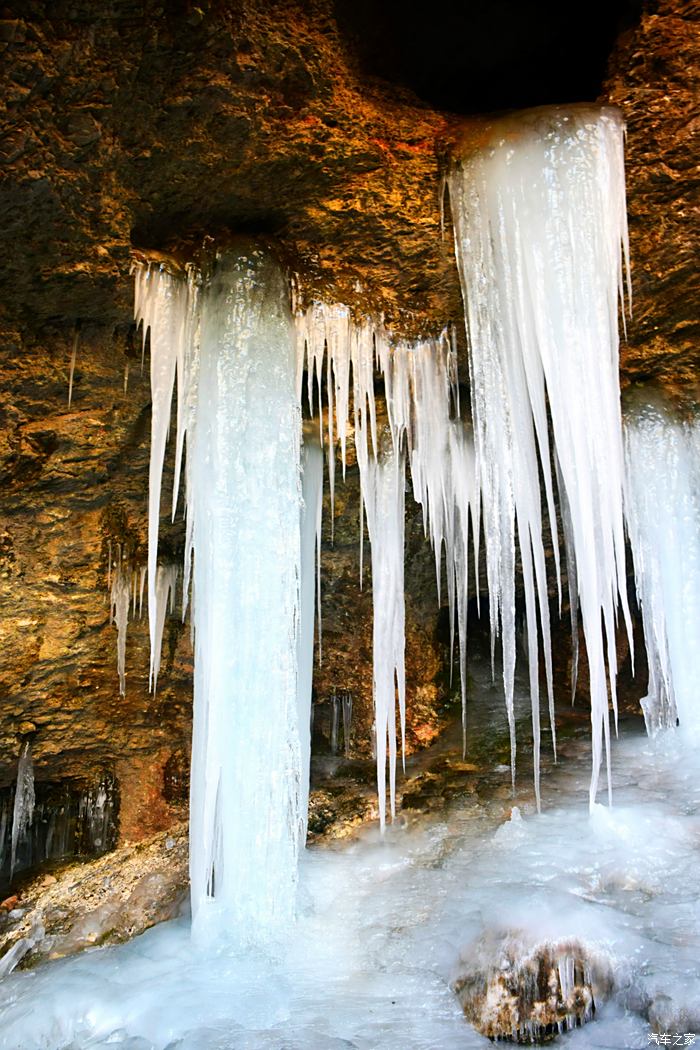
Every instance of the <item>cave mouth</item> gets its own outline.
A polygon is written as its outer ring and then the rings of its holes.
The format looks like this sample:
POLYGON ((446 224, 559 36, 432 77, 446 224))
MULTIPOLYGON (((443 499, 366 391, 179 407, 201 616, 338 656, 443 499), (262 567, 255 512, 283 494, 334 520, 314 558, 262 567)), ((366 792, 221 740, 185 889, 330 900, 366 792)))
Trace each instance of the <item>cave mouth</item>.
POLYGON ((585 5, 564 3, 559 0, 462 0, 438 0, 429 4, 396 0, 334 0, 339 28, 357 55, 364 73, 410 89, 432 107, 467 114, 594 100, 600 95, 611 51, 619 34, 639 23, 644 0, 595 0, 585 5))

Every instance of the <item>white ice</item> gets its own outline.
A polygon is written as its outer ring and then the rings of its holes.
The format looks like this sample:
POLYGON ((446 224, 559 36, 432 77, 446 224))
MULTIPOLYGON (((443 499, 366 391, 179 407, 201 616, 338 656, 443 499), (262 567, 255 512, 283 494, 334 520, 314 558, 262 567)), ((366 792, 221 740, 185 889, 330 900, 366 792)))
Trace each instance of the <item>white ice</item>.
MULTIPOLYGON (((560 765, 542 780, 543 814, 537 814, 529 786, 510 800, 502 799, 503 773, 493 765, 485 778, 492 786, 431 817, 401 817, 381 837, 376 825, 342 847, 309 850, 302 859, 300 914, 293 940, 276 952, 203 952, 191 941, 186 918, 161 926, 120 947, 98 949, 75 958, 10 976, 0 984, 0 1050, 83 1050, 116 1046, 136 1050, 331 1050, 336 1047, 376 1050, 486 1049, 490 1044, 465 1023, 448 984, 459 972, 461 955, 473 963, 477 944, 486 932, 514 931, 526 940, 577 938, 611 959, 618 983, 612 1001, 598 1005, 594 1022, 561 1038, 557 1045, 568 1050, 647 1048, 650 1014, 660 1032, 700 1031, 700 891, 697 863, 697 837, 700 824, 700 768, 697 750, 665 734, 649 740, 636 727, 616 745, 614 810, 596 805, 590 813, 585 795, 591 751, 585 733, 560 741, 560 765), (522 819, 510 815, 515 804, 522 819)), ((487 661, 471 664, 474 732, 496 733, 507 748, 507 725, 487 661)), ((528 717, 528 684, 516 680, 514 705, 523 741, 528 717)), ((479 739, 469 740, 475 756, 483 753, 479 739)))
POLYGON ((449 608, 453 640, 458 619, 463 708, 466 719, 466 610, 469 587, 468 561, 471 529, 475 564, 478 560, 480 504, 472 435, 461 420, 452 418, 459 410, 456 357, 451 338, 444 332, 440 338, 411 342, 397 338, 380 322, 353 317, 347 306, 316 301, 297 315, 298 361, 298 388, 301 397, 303 372, 307 371, 307 397, 311 410, 318 410, 321 441, 323 437, 323 391, 326 390, 326 438, 332 511, 335 482, 335 454, 338 446, 344 476, 348 438, 352 426, 361 489, 360 578, 362 582, 363 548, 362 511, 366 514, 372 550, 373 580, 373 690, 377 736, 377 770, 380 814, 384 822, 388 753, 389 807, 393 815, 397 756, 395 713, 397 698, 402 739, 405 725, 405 706, 403 561, 404 463, 408 456, 415 500, 422 505, 425 530, 433 546, 439 602, 443 554, 446 558, 449 608), (375 373, 383 378, 388 416, 387 433, 379 435, 374 391, 375 373))
POLYGON ((28 833, 32 823, 35 803, 34 775, 31 745, 27 739, 22 746, 19 757, 15 789, 11 834, 11 845, 10 878, 14 872, 16 865, 18 847, 28 833))
POLYGON ((373 625, 373 687, 375 715, 377 778, 380 824, 383 829, 386 816, 386 770, 387 750, 389 757, 389 800, 392 819, 395 814, 397 740, 396 735, 396 700, 398 696, 402 743, 405 735, 406 690, 404 657, 405 643, 404 570, 404 505, 405 471, 403 455, 390 442, 377 460, 373 457, 369 460, 363 494, 366 511, 372 561, 373 625))
POLYGON ((111 572, 110 617, 117 629, 117 666, 120 695, 125 696, 126 676, 126 651, 127 633, 131 595, 131 574, 121 557, 116 566, 111 572))
POLYGON ((187 527, 183 608, 189 592, 189 575, 193 564, 195 670, 190 812, 190 873, 194 934, 211 943, 225 938, 237 943, 274 939, 293 916, 300 826, 301 756, 298 726, 297 646, 300 612, 300 412, 297 395, 294 331, 286 282, 277 264, 258 249, 216 256, 205 274, 174 275, 158 267, 142 267, 136 274, 136 315, 150 331, 152 403, 148 580, 152 670, 155 675, 165 591, 161 596, 156 573, 161 480, 176 376, 177 403, 175 487, 171 504, 173 514, 178 502, 177 481, 186 440, 185 466, 187 527))
POLYGON ((641 701, 649 732, 680 723, 681 731, 700 734, 700 424, 697 415, 687 416, 659 391, 650 394, 640 391, 629 395, 625 417, 625 447, 627 472, 626 511, 649 669, 648 695, 641 701))
POLYGON ((318 643, 321 650, 321 617, 320 562, 323 480, 323 451, 310 426, 305 428, 301 460, 302 494, 301 520, 300 619, 298 638, 298 718, 301 760, 300 797, 299 801, 300 821, 300 847, 305 845, 307 828, 311 749, 311 732, 314 641, 314 611, 318 612, 318 643))
POLYGON ((539 746, 538 633, 542 640, 552 729, 554 733, 548 590, 544 556, 540 485, 542 478, 555 559, 558 555, 548 411, 563 491, 568 505, 579 599, 590 673, 593 751, 590 802, 595 802, 604 741, 610 782, 608 687, 616 717, 616 621, 619 602, 631 636, 626 593, 622 498, 623 466, 619 393, 617 316, 627 250, 622 121, 616 109, 581 107, 535 109, 493 123, 480 133, 478 149, 467 149, 448 179, 470 350, 472 410, 483 508, 492 634, 502 633, 506 698, 511 711, 515 655, 515 583, 516 543, 520 554, 525 595, 535 746, 539 746))

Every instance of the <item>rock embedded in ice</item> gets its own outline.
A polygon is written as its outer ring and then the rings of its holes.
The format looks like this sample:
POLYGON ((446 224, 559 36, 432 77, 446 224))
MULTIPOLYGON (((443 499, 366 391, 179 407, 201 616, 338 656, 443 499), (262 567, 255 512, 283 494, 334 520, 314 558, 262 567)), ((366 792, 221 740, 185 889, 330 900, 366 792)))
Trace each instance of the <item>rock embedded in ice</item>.
POLYGON ((483 1035, 493 1040, 503 1039, 519 1043, 544 1043, 593 1019, 597 1006, 613 992, 613 972, 610 958, 577 940, 548 941, 536 942, 514 931, 486 936, 466 953, 469 963, 452 984, 468 1020, 483 1035))

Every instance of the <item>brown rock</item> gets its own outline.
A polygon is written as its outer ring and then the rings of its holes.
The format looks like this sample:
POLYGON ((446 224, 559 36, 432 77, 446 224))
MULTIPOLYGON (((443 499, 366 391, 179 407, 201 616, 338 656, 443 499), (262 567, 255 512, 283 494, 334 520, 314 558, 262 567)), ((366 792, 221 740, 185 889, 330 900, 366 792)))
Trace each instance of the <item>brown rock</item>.
POLYGON ((612 992, 612 967, 609 959, 578 941, 533 942, 519 933, 488 935, 467 953, 468 965, 452 984, 467 1019, 483 1035, 493 1040, 505 1039, 518 1043, 546 1043, 563 1032, 582 1025, 593 1019, 597 1005, 612 992))

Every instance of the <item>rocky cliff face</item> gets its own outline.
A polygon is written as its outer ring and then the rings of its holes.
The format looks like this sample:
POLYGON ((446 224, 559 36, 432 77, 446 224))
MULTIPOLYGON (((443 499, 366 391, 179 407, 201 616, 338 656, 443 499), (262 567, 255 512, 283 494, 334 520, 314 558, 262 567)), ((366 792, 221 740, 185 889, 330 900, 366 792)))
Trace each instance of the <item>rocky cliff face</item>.
MULTIPOLYGON (((440 178, 453 140, 463 132, 463 118, 432 110, 404 89, 365 76, 336 22, 330 0, 309 3, 215 2, 29 2, 0 11, 3 182, 0 186, 0 472, 4 503, 0 523, 0 788, 13 782, 21 733, 32 738, 37 778, 91 783, 108 772, 119 784, 121 840, 135 839, 169 825, 183 811, 191 709, 191 648, 176 614, 167 623, 159 691, 149 694, 146 621, 129 626, 126 695, 120 697, 107 589, 110 558, 137 567, 144 559, 150 396, 131 322, 131 249, 178 250, 202 237, 244 231, 272 239, 291 267, 304 273, 308 287, 384 313, 396 328, 414 336, 453 322, 461 332, 461 304, 450 238, 440 234, 440 178), (70 359, 76 346, 72 401, 68 406, 70 359)), ((686 386, 697 381, 692 136, 697 123, 697 84, 692 81, 697 5, 687 0, 661 0, 617 44, 603 97, 621 106, 628 122, 628 183, 635 307, 622 363, 624 383, 655 377, 686 386)), ((355 700, 354 754, 369 755, 371 683, 371 610, 369 593, 357 589, 357 482, 352 480, 338 499, 335 546, 325 536, 323 562, 325 661, 315 681, 321 715, 316 743, 327 747, 327 699, 334 687, 351 690, 355 700)), ((430 554, 412 504, 408 524, 407 648, 412 747, 428 741, 441 725, 449 695, 430 554)), ((181 538, 177 525, 165 538, 166 554, 179 558, 181 538)))

